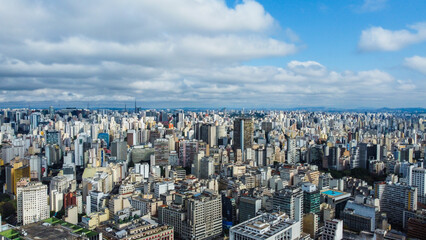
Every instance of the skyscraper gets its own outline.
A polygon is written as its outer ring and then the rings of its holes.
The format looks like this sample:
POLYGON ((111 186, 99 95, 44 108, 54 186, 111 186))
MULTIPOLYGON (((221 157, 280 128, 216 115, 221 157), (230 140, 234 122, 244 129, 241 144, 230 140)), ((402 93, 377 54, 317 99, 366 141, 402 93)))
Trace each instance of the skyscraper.
POLYGON ((234 151, 236 152, 237 149, 241 149, 242 155, 242 159, 245 160, 244 153, 246 148, 252 148, 253 142, 253 135, 254 127, 253 120, 249 118, 238 118, 234 120, 234 151))
POLYGON ((25 164, 24 164, 23 160, 19 159, 15 159, 10 162, 10 165, 6 166, 5 173, 6 171, 6 190, 8 193, 15 194, 17 193, 17 182, 22 178, 30 178, 30 166, 25 164))
POLYGON ((325 223, 322 238, 320 239, 325 240, 339 240, 343 239, 343 222, 342 220, 334 219, 332 220, 327 220, 325 223))
POLYGON ((412 186, 417 187, 417 191, 418 199, 417 197, 418 202, 423 203, 421 204, 426 204, 426 182, 425 184, 426 178, 426 169, 422 168, 414 168, 412 171, 412 175, 411 184, 412 186))
POLYGON ((262 202, 260 198, 250 197, 241 197, 239 200, 239 222, 241 223, 246 221, 257 216, 257 214, 261 208, 261 202, 262 202))
POLYGON ((401 226, 403 226, 403 214, 404 210, 408 210, 413 211, 417 210, 417 195, 418 191, 415 187, 397 184, 388 183, 385 187, 380 203, 382 212, 386 213, 389 220, 389 223, 401 226))
POLYGON ((170 140, 161 138, 162 139, 156 139, 154 143, 155 165, 162 166, 168 165, 169 155, 169 141, 170 140))
POLYGON ((301 188, 292 186, 288 186, 281 190, 276 192, 273 196, 273 209, 276 210, 285 212, 290 218, 301 222, 301 227, 303 228, 302 220, 303 214, 303 192, 301 188))
POLYGON ((315 185, 311 183, 303 183, 302 187, 303 195, 303 211, 305 214, 310 213, 314 213, 316 214, 320 212, 320 193, 317 189, 316 185, 315 185))
POLYGON ((169 206, 164 205, 159 208, 159 223, 166 224, 173 226, 177 235, 182 239, 214 239, 222 234, 222 210, 221 197, 207 192, 182 197, 178 196, 175 200, 180 202, 180 204, 169 206))
POLYGON ((42 220, 49 218, 49 206, 47 201, 48 197, 47 192, 47 186, 42 184, 41 182, 31 182, 26 186, 17 188, 17 217, 18 223, 24 225, 36 222, 42 220))

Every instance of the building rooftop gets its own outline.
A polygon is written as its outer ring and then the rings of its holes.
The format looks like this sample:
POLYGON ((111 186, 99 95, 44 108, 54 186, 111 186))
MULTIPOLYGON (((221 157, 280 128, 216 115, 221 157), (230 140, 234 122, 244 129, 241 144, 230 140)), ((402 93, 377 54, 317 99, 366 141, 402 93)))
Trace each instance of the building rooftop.
POLYGON ((99 233, 92 231, 86 229, 76 225, 54 218, 50 218, 43 221, 23 226, 19 229, 11 229, 1 232, 0 235, 10 239, 17 240, 25 239, 26 240, 33 240, 66 239, 83 239, 90 238, 99 234, 99 233))
POLYGON ((239 224, 231 228, 233 231, 248 234, 258 239, 266 239, 291 226, 297 222, 290 219, 285 213, 281 212, 276 212, 274 213, 264 213, 256 217, 239 224))
POLYGON ((327 190, 321 193, 334 197, 344 194, 345 193, 341 192, 333 190, 327 190))

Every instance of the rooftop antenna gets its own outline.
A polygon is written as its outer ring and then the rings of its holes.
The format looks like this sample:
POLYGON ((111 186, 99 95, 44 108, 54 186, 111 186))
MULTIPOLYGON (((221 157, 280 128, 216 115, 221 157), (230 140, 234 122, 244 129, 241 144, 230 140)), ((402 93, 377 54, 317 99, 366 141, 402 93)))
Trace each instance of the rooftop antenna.
POLYGON ((135 98, 135 113, 137 113, 137 109, 136 100, 136 96, 135 98))

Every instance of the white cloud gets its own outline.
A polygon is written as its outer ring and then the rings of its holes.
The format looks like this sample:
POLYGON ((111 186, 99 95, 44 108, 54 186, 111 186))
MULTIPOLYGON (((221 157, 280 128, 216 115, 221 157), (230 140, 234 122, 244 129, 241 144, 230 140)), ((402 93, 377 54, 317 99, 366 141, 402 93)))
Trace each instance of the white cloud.
POLYGON ((287 65, 289 69, 298 74, 310 76, 319 76, 317 77, 324 76, 327 72, 327 71, 325 67, 317 62, 313 61, 299 62, 301 61, 292 61, 287 65))
POLYGON ((364 0, 363 5, 358 8, 357 11, 360 12, 375 12, 381 10, 385 8, 387 3, 387 0, 364 0))
POLYGON ((405 58, 404 65, 408 67, 424 74, 426 74, 426 57, 414 56, 413 57, 407 58, 405 58))
POLYGON ((399 85, 398 88, 403 91, 411 91, 415 89, 416 89, 416 85, 412 83, 413 82, 409 80, 407 81, 399 80, 397 81, 399 85))
POLYGON ((132 101, 135 96, 138 100, 146 103, 157 101, 178 104, 184 102, 188 104, 214 104, 214 106, 253 106, 257 104, 261 106, 281 106, 282 102, 292 105, 312 105, 317 106, 330 105, 335 106, 353 104, 357 106, 375 105, 386 106, 390 104, 399 104, 409 94, 418 98, 426 100, 424 94, 411 92, 417 88, 413 82, 396 79, 388 73, 376 69, 358 72, 348 71, 341 72, 329 71, 324 65, 314 61, 290 61, 286 67, 258 66, 238 66, 166 67, 143 67, 113 62, 104 62, 96 65, 86 66, 67 66, 37 63, 29 63, 18 60, 7 60, 0 63, 0 68, 4 76, 1 88, 0 98, 10 101, 36 101, 45 100, 54 101, 58 100, 65 101, 132 101), (33 71, 34 75, 27 74, 23 76, 16 77, 16 71, 2 71, 10 66, 10 62, 18 63, 26 73, 33 71), (79 74, 70 74, 74 68, 79 74), (61 89, 66 89, 64 94, 61 89))
MULTIPOLYGON (((145 104, 152 102, 161 102, 172 107, 182 104, 203 107, 213 106, 278 107, 309 105, 320 106, 364 106, 379 105, 384 106, 397 105, 407 97, 402 89, 409 89, 418 83, 396 79, 386 72, 375 70, 355 72, 349 71, 337 72, 315 61, 290 61, 280 66, 247 66, 242 63, 255 59, 288 56, 298 51, 299 38, 293 30, 284 28, 282 34, 290 42, 272 37, 272 32, 280 27, 257 1, 248 0, 240 2, 233 8, 227 7, 224 0, 135 0, 115 1, 111 0, 77 1, 36 1, 22 0, 10 1, 0 0, 0 20, 3 28, 0 32, 0 102, 15 101, 100 101, 109 104, 121 101, 131 101, 135 98, 145 104)), ((410 98, 417 96, 418 100, 425 99, 424 94, 410 92, 410 98)))
POLYGON ((368 29, 362 31, 362 32, 358 46, 360 50, 365 51, 394 51, 399 50, 410 45, 426 41, 426 22, 422 22, 414 25, 410 25, 408 29, 414 30, 414 32, 405 29, 401 30, 392 31, 381 27, 372 27, 368 29))

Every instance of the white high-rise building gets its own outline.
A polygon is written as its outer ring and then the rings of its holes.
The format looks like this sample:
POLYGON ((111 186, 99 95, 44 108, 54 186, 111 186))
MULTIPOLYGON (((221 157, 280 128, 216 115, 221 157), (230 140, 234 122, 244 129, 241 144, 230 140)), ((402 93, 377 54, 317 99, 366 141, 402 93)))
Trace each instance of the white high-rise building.
POLYGON ((160 198, 160 195, 165 193, 171 190, 174 190, 174 183, 172 182, 156 182, 154 188, 154 193, 156 198, 160 198))
POLYGON ((418 202, 420 202, 424 204, 426 204, 426 186, 425 182, 426 178, 426 169, 422 168, 415 168, 412 170, 411 181, 411 185, 418 188, 417 189, 418 202))
POLYGON ((63 208, 64 198, 64 194, 56 190, 51 190, 50 195, 50 205, 51 209, 50 210, 54 212, 58 212, 63 208))
POLYGON ((320 239, 325 240, 339 240, 343 239, 343 220, 333 219, 334 220, 329 220, 325 221, 325 223, 322 238, 320 239))
POLYGON ((17 215, 18 223, 25 225, 46 219, 49 217, 49 212, 50 208, 48 202, 47 186, 42 184, 41 182, 30 182, 26 187, 17 187, 17 215))
POLYGON ((50 190, 51 192, 55 190, 63 194, 67 192, 70 185, 70 182, 66 176, 56 176, 52 178, 50 182, 50 190))
POLYGON ((75 165, 78 166, 83 166, 84 160, 84 151, 83 146, 84 142, 87 142, 88 136, 85 134, 79 134, 76 140, 75 141, 75 165))

